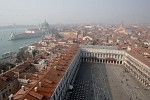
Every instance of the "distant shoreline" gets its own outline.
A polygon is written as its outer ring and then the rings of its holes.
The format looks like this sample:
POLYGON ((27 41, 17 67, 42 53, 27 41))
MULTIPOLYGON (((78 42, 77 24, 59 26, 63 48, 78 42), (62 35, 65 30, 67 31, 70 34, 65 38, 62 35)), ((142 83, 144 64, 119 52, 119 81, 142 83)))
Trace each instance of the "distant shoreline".
POLYGON ((0 45, 1 49, 0 50, 0 59, 1 57, 4 53, 5 53, 9 51, 16 52, 18 52, 20 47, 22 47, 28 44, 33 44, 33 43, 38 41, 41 40, 41 37, 27 39, 23 39, 15 41, 8 41, 10 38, 10 34, 11 36, 12 32, 16 32, 14 33, 18 34, 25 31, 26 28, 8 28, 6 29, 0 29, 0 38, 1 36, 0 45))

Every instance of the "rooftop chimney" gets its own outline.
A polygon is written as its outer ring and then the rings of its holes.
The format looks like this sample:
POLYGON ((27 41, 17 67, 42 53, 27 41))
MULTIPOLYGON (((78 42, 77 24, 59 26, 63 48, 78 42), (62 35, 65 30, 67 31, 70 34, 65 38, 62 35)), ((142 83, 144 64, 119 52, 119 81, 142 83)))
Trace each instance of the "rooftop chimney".
POLYGON ((35 75, 38 79, 38 74, 36 74, 35 75))
POLYGON ((9 100, 13 100, 14 96, 12 93, 9 97, 9 100))
POLYGON ((54 66, 54 69, 57 70, 57 66, 54 66))
POLYGON ((1 74, 3 74, 3 70, 1 70, 1 74))
POLYGON ((25 74, 24 76, 25 80, 27 77, 25 74))
POLYGON ((36 93, 38 91, 38 87, 35 87, 34 90, 36 93))
POLYGON ((25 90, 25 86, 22 86, 21 88, 24 92, 25 90))
POLYGON ((135 45, 134 45, 136 49, 138 46, 136 43, 135 45))
POLYGON ((42 82, 39 82, 39 86, 42 87, 42 82))
POLYGON ((131 49, 131 47, 129 46, 127 46, 127 50, 130 51, 131 49))

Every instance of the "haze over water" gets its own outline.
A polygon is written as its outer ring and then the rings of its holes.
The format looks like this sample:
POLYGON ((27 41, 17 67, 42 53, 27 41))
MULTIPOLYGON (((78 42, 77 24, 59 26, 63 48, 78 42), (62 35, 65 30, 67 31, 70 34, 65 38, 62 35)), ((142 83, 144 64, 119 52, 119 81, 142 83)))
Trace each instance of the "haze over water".
POLYGON ((41 40, 41 38, 39 37, 27 39, 16 40, 10 41, 9 40, 12 33, 13 32, 17 34, 21 33, 25 31, 25 28, 9 28, 7 29, 0 29, 0 57, 1 59, 1 55, 5 53, 10 51, 17 52, 18 52, 19 48, 24 46, 27 45, 31 44, 39 40, 41 40))

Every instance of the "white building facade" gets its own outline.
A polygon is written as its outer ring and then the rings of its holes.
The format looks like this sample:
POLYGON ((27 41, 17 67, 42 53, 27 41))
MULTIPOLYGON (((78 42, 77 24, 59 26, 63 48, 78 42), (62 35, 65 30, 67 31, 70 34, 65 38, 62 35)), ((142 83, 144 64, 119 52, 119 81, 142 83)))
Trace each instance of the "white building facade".
POLYGON ((136 59, 130 55, 126 52, 121 50, 116 50, 110 47, 92 46, 88 45, 82 45, 74 57, 74 58, 66 71, 64 76, 59 83, 53 94, 50 99, 51 100, 63 100, 67 94, 67 90, 68 91, 70 86, 72 85, 74 81, 79 68, 81 62, 85 62, 102 63, 107 63, 111 64, 124 65, 124 66, 128 72, 129 71, 146 89, 149 89, 150 87, 150 67, 148 66, 147 66, 140 61, 136 59))

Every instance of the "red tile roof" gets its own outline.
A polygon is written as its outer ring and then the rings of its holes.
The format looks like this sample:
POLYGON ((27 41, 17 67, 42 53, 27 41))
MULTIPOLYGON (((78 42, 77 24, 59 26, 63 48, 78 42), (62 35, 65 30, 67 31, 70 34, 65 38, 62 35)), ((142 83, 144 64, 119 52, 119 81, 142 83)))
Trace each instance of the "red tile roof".
MULTIPOLYGON (((63 59, 61 58, 57 58, 51 62, 52 64, 51 68, 46 70, 46 71, 45 75, 38 80, 35 84, 36 85, 34 85, 19 99, 24 100, 24 99, 31 100, 41 100, 39 99, 49 100, 54 91, 64 74, 66 70, 71 62, 71 61, 76 53, 78 49, 78 46, 76 45, 70 45, 69 47, 63 48, 63 51, 65 51, 63 54, 63 59), (35 92, 34 88, 37 87, 37 92, 35 92), (42 86, 39 86, 39 83, 40 81, 42 86), (56 70, 54 66, 58 67, 56 68, 56 70), (64 55, 65 54, 67 55, 64 55)), ((61 56, 62 58, 62 55, 61 56)))
POLYGON ((150 54, 150 49, 142 48, 144 47, 138 47, 140 48, 135 48, 130 51, 128 51, 129 54, 142 62, 149 67, 150 67, 150 58, 148 58, 144 57, 142 53, 146 52, 150 54))

